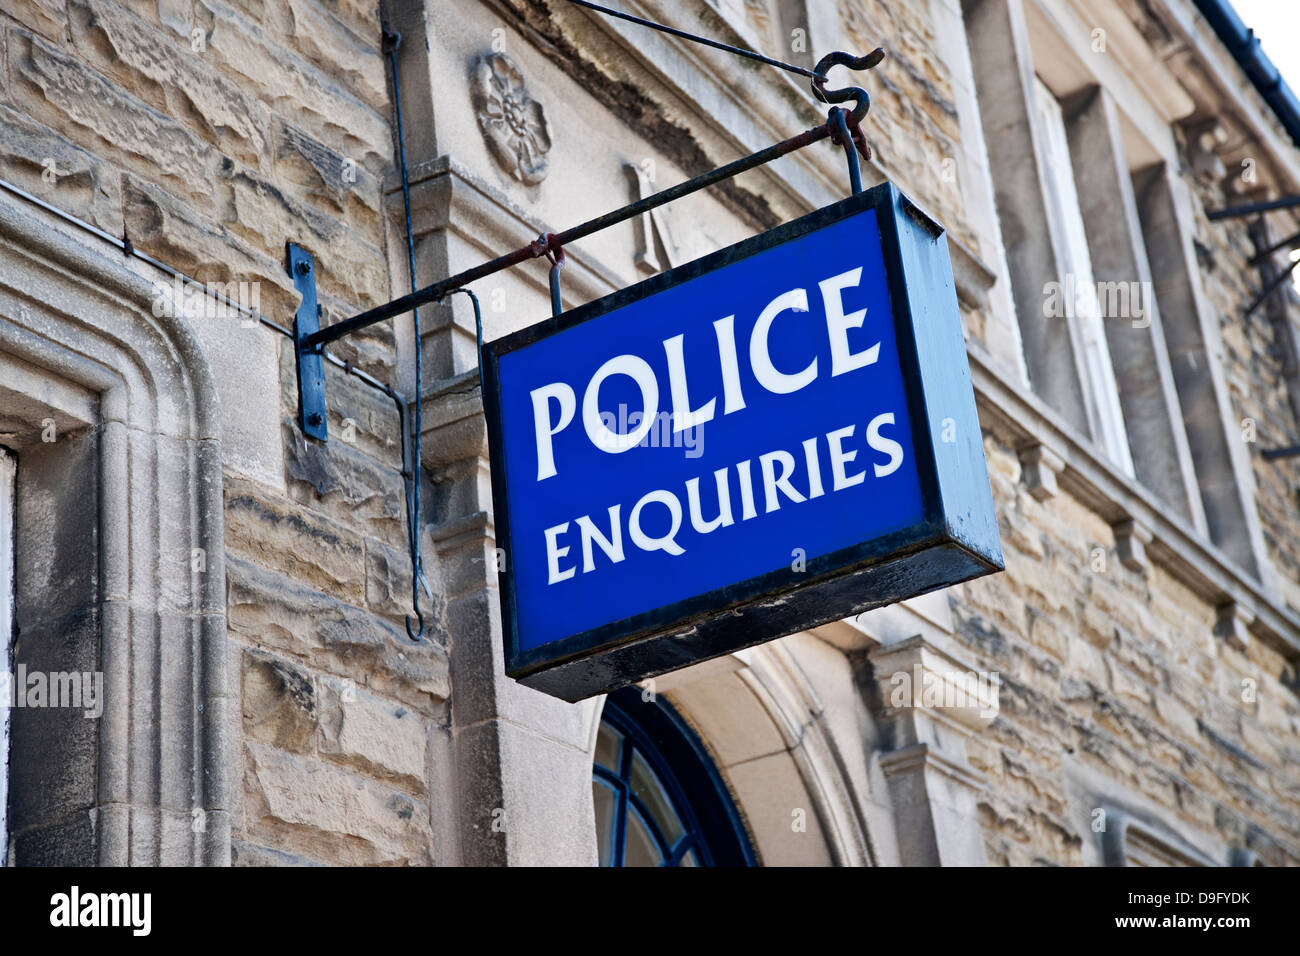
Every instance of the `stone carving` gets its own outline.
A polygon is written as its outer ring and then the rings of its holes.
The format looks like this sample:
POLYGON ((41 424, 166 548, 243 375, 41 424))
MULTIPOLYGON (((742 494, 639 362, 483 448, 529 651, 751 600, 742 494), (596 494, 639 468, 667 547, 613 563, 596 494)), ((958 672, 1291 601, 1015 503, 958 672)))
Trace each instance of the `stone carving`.
POLYGON ((546 156, 552 145, 550 130, 543 107, 528 95, 522 73, 513 60, 503 53, 492 53, 480 57, 473 67, 470 78, 471 94, 480 127, 491 152, 500 165, 516 179, 527 185, 536 185, 546 177, 548 170, 546 156))

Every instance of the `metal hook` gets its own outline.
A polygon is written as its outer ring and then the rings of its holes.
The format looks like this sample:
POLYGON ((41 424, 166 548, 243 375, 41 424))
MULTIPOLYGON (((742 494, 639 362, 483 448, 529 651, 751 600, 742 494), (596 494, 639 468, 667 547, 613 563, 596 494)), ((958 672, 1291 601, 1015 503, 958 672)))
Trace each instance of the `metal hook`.
POLYGON ((854 100, 856 104, 847 119, 850 126, 855 126, 865 117, 870 107, 870 97, 866 90, 857 87, 829 90, 825 88, 827 71, 835 66, 845 66, 854 71, 868 70, 879 64, 886 56, 885 48, 878 48, 865 56, 857 56, 841 51, 832 52, 822 57, 813 69, 818 76, 812 83, 813 94, 823 103, 833 104, 854 100))
POLYGON ((560 286, 560 271, 565 265, 567 260, 563 246, 558 243, 554 234, 545 232, 538 240, 538 244, 544 244, 546 258, 552 263, 549 274, 549 282, 553 316, 559 316, 563 310, 560 286))
MULTIPOLYGON (((853 99, 855 104, 852 110, 844 113, 837 109, 832 109, 828 122, 832 129, 832 142, 850 149, 850 141, 864 161, 870 161, 872 154, 860 126, 870 108, 871 100, 866 90, 855 86, 827 91, 825 73, 835 66, 845 66, 854 70, 868 70, 879 64, 887 56, 884 48, 878 48, 869 54, 859 57, 840 51, 829 53, 818 61, 814 71, 820 75, 812 83, 813 94, 821 101, 827 103, 842 103, 853 99)), ((850 157, 850 178, 854 185, 854 192, 860 191, 860 176, 857 172, 857 164, 850 157)))
POLYGON ((411 622, 411 617, 408 613, 405 618, 407 635, 412 642, 419 642, 423 635, 425 628, 425 622, 423 614, 417 603, 414 609, 419 623, 419 627, 418 631, 412 631, 411 622))
POLYGON ((850 131, 847 122, 847 112, 839 107, 832 107, 829 112, 828 122, 833 132, 832 141, 843 146, 845 151, 849 174, 851 193, 855 195, 862 191, 861 172, 853 135, 850 131))

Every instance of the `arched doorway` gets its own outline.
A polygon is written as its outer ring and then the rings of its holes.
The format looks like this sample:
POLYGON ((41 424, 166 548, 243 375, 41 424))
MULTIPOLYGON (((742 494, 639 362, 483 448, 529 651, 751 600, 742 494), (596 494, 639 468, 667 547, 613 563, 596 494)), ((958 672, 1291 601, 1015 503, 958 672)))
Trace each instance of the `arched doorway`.
POLYGON ((633 686, 613 693, 606 699, 597 736, 593 765, 593 791, 599 860, 601 866, 751 866, 757 861, 738 811, 698 737, 669 704, 656 697, 646 698, 633 686))

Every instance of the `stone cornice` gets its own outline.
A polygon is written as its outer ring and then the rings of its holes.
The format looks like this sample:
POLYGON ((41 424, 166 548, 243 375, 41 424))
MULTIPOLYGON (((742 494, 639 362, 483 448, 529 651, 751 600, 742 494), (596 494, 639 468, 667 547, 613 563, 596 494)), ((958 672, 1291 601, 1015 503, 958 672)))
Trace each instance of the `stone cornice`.
MULTIPOLYGON (((1248 124, 1261 149, 1268 154, 1278 172, 1286 177, 1286 185, 1278 184, 1283 191, 1296 191, 1300 186, 1300 150, 1288 141, 1280 123, 1223 44, 1188 0, 1157 0, 1156 7, 1167 14, 1167 21, 1176 27, 1188 53, 1202 65, 1222 99, 1219 104, 1197 104, 1200 108, 1213 114, 1225 107, 1232 109, 1240 120, 1248 124)), ((1185 51, 1178 50, 1167 56, 1167 61, 1185 51)))

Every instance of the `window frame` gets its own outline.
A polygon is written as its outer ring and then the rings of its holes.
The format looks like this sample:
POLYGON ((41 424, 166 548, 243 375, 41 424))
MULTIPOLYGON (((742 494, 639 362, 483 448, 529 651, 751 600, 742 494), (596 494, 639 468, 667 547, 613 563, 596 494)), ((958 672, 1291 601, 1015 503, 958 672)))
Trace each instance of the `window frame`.
POLYGON ((593 762, 592 781, 615 790, 613 857, 610 865, 622 867, 626 845, 626 822, 628 812, 636 812, 658 846, 667 866, 678 866, 682 857, 693 849, 698 866, 755 866, 757 859, 743 819, 722 778, 700 739, 671 705, 658 696, 644 697, 640 688, 633 686, 611 693, 606 699, 600 721, 622 734, 617 770, 593 762), (684 834, 669 845, 652 814, 630 787, 633 753, 640 753, 663 787, 683 827, 684 834))
POLYGON ((1065 321, 1077 322, 1083 375, 1083 391, 1095 429, 1094 439, 1114 465, 1131 478, 1136 475, 1117 381, 1111 359, 1110 347, 1096 292, 1096 282, 1085 223, 1078 196, 1077 182, 1063 105, 1042 77, 1034 74, 1034 103, 1043 133, 1044 166, 1042 171, 1049 214, 1060 228, 1065 261, 1058 264, 1065 293, 1076 292, 1065 321))

